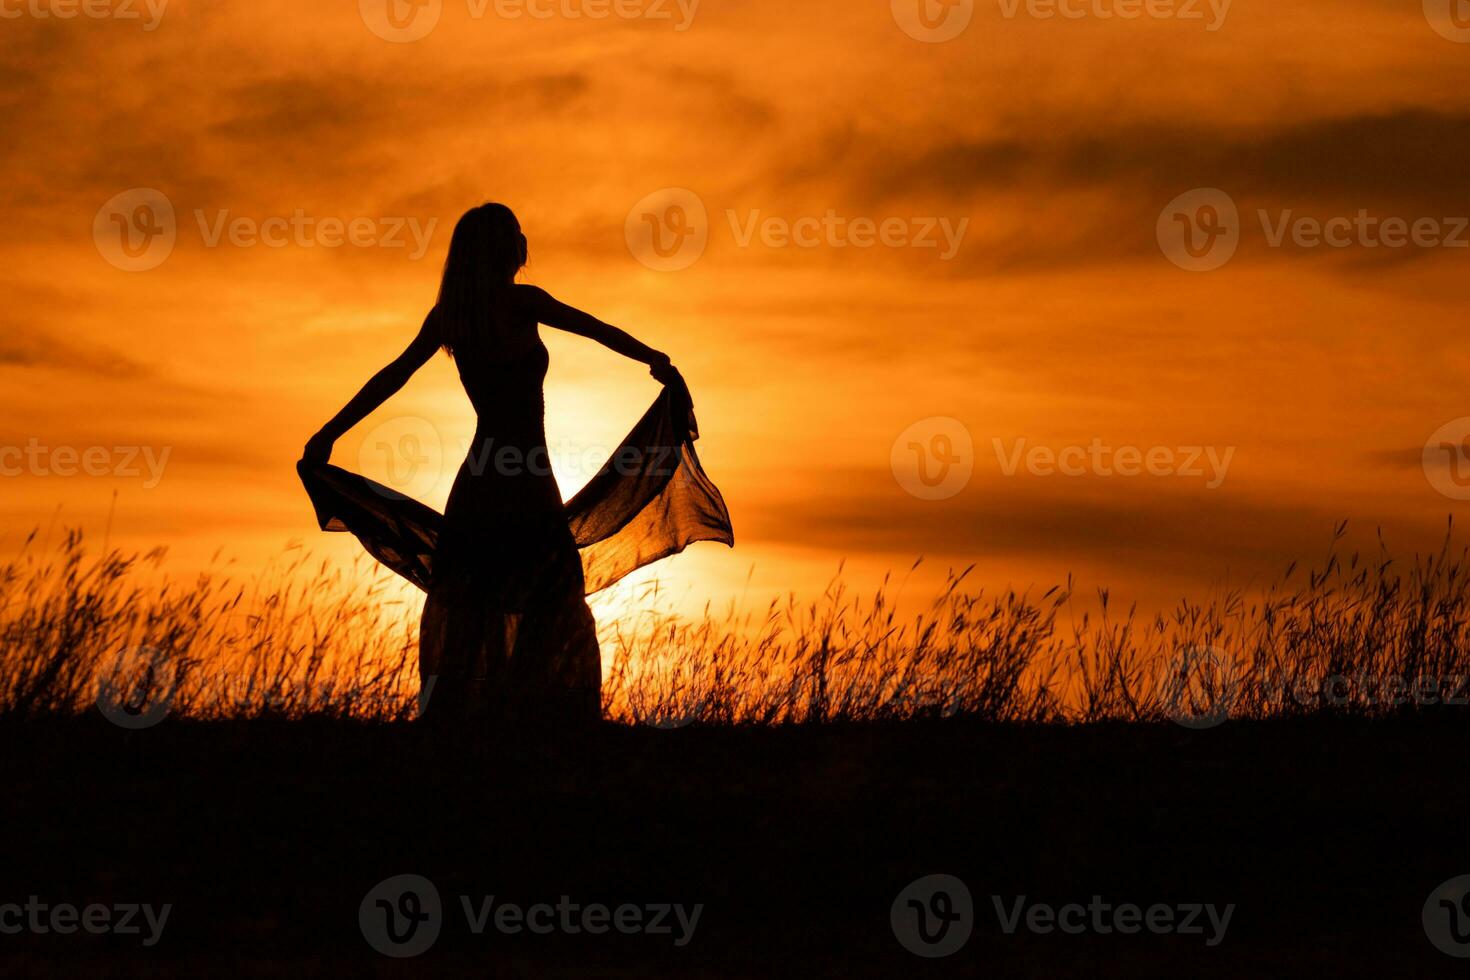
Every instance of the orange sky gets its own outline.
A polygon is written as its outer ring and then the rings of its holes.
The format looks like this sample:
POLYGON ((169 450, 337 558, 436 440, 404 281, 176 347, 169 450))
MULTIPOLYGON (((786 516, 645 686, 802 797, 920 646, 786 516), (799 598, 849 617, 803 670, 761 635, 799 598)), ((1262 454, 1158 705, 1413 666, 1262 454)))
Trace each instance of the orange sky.
MULTIPOLYGON (((326 554, 351 555, 352 541, 318 535, 292 466, 306 438, 411 337, 431 301, 454 218, 480 200, 503 200, 521 215, 533 256, 525 278, 670 353, 689 380, 702 418, 702 457, 733 511, 739 548, 700 546, 657 572, 691 602, 739 594, 753 565, 752 593, 817 592, 843 557, 859 582, 925 554, 934 568, 977 562, 980 584, 1051 585, 1067 576, 1151 603, 1271 576, 1290 559, 1320 556, 1340 518, 1405 550, 1431 543, 1462 504, 1427 481, 1422 448, 1440 426, 1470 414, 1461 337, 1467 248, 1411 246, 1272 244, 1282 216, 1432 219, 1445 236, 1470 209, 1463 168, 1470 142, 1470 46, 1440 36, 1417 2, 1257 0, 1191 4, 1204 18, 1106 16, 1129 0, 1071 0, 1080 17, 1044 17, 1048 4, 998 0, 928 10, 972 19, 951 41, 918 41, 904 0, 686 1, 430 2, 433 29, 416 41, 389 41, 385 2, 219 4, 187 0, 95 8, 125 16, 59 18, 55 0, 1 0, 4 199, 11 231, 0 266, 7 301, 0 341, 4 539, 53 517, 101 531, 115 488, 114 542, 171 547, 171 568, 186 572, 222 546, 249 567, 297 539, 326 554), (1167 204, 1194 188, 1219 188, 1238 209, 1236 253, 1214 272, 1184 271, 1160 248, 1167 204), (639 203, 664 188, 687 188, 705 209, 705 252, 685 268, 661 272, 638 260, 639 203), (959 421, 974 450, 957 463, 972 475, 946 499, 924 500, 903 489, 909 441, 938 450, 936 417, 959 421), (150 269, 128 272, 108 203, 134 216, 140 187, 156 189, 176 215, 173 251, 150 269), (357 244, 288 229, 294 215, 358 223, 357 244), (1156 475, 1114 473, 1117 449, 1160 452, 1156 475), (1218 477, 1183 472, 1195 446, 1230 464, 1218 477), (1070 459, 1073 476, 1025 460, 1035 447, 1070 459), (784 242, 779 224, 805 219, 803 245, 784 242), (281 233, 275 248, 249 237, 261 225, 281 233), (863 221, 888 235, 861 248, 863 221)), ((549 436, 568 495, 651 401, 656 386, 636 364, 550 331, 549 436)), ((442 504, 453 466, 474 422, 443 357, 338 447, 336 462, 384 478, 377 446, 415 436, 432 460, 409 489, 442 504)))

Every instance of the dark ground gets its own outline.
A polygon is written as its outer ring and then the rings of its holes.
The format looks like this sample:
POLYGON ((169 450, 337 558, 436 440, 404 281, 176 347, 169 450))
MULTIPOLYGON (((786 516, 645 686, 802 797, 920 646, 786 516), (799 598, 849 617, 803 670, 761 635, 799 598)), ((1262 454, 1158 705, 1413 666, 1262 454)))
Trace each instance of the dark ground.
POLYGON ((14 976, 841 976, 1414 977, 1470 975, 1470 962, 1439 953, 1426 938, 1420 910, 1437 884, 1470 871, 1467 770, 1470 729, 1455 719, 1241 723, 1195 732, 1171 725, 1020 729, 952 721, 788 729, 608 729, 566 745, 436 739, 423 730, 330 723, 165 723, 133 733, 101 719, 2 726, 5 806, 0 847, 0 902, 174 904, 159 943, 143 949, 140 936, 0 934, 0 972, 14 976), (503 901, 704 904, 692 941, 679 949, 669 935, 471 935, 459 905, 460 894, 503 901), (1235 903, 1225 941, 1209 949, 1203 936, 1003 933, 990 895, 1050 902, 1235 903), (438 942, 418 958, 389 959, 370 948, 358 923, 359 903, 382 878, 419 873, 436 883, 446 912, 438 942), (961 950, 941 960, 916 957, 897 941, 889 907, 912 880, 938 872, 960 877, 974 895, 974 932, 961 950))

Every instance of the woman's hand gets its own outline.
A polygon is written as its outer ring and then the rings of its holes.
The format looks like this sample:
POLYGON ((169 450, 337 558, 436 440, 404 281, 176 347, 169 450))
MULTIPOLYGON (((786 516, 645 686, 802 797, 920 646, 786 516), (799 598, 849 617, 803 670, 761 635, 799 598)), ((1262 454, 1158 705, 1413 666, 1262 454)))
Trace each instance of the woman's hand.
POLYGON ((310 463, 325 464, 329 462, 335 440, 323 432, 317 432, 307 443, 303 453, 303 460, 310 463))
POLYGON ((650 374, 661 383, 666 385, 679 377, 679 373, 667 355, 660 355, 660 359, 656 360, 650 364, 650 374))

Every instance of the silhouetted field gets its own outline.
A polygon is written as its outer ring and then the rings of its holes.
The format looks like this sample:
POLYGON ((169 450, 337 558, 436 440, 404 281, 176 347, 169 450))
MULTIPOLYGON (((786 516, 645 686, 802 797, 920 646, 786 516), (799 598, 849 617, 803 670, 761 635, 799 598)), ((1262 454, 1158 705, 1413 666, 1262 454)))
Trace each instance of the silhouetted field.
POLYGON ((152 947, 140 935, 25 934, 0 936, 7 975, 290 976, 1191 976, 1448 976, 1463 965, 1431 947, 1419 918, 1431 889, 1470 869, 1464 834, 1466 726, 1454 719, 1244 721, 1196 732, 1170 724, 1057 726, 991 725, 967 719, 787 727, 608 728, 574 741, 527 735, 430 736, 421 726, 330 721, 169 722, 132 732, 96 718, 5 725, 4 901, 171 905, 164 929, 152 947), (1225 935, 1053 933, 1003 930, 993 895, 1009 910, 1020 895, 1030 902, 1234 907, 1225 935), (702 907, 685 945, 673 934, 471 932, 460 897, 504 903, 702 907), (371 949, 359 924, 359 908, 379 882, 410 873, 432 881, 443 903, 442 929, 431 949, 411 959, 390 959, 371 949), (914 881, 937 873, 958 877, 973 895, 973 933, 945 959, 922 959, 901 946, 889 918, 895 899, 914 881))
POLYGON ((899 622, 883 594, 857 602, 836 588, 814 606, 776 605, 760 617, 662 622, 615 638, 607 723, 592 732, 437 730, 418 724, 412 636, 377 599, 383 582, 297 566, 244 586, 218 578, 143 590, 134 559, 87 560, 75 536, 51 556, 23 555, 0 576, 5 809, 0 900, 0 974, 19 976, 1154 976, 1457 976, 1463 963, 1435 949, 1430 932, 1462 925, 1430 893, 1470 870, 1464 827, 1466 610, 1464 556, 1449 550, 1397 566, 1347 557, 1255 597, 1234 597, 1148 622, 1109 613, 1057 628, 1068 596, 972 595, 958 579, 923 620, 899 622), (422 914, 429 946, 399 959, 379 952, 377 931, 422 914), (404 874, 431 882, 439 910, 405 897, 404 874), (916 916, 939 928, 933 958, 914 952, 916 916), (112 928, 133 905, 167 919, 130 918, 134 932, 112 928), (925 884, 944 874, 942 900, 925 884), (92 907, 97 931, 77 926, 92 907))

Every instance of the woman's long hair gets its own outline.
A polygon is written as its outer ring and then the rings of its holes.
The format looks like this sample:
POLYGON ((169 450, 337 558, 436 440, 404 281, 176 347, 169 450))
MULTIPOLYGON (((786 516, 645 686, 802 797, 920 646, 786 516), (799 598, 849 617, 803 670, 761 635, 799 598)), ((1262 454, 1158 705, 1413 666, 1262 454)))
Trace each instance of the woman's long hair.
POLYGON ((509 291, 517 273, 527 262, 527 241, 513 212, 503 204, 485 203, 466 212, 455 226, 445 264, 436 308, 442 346, 452 357, 456 351, 494 338, 496 327, 503 323, 509 291))

